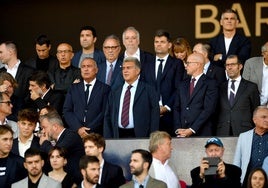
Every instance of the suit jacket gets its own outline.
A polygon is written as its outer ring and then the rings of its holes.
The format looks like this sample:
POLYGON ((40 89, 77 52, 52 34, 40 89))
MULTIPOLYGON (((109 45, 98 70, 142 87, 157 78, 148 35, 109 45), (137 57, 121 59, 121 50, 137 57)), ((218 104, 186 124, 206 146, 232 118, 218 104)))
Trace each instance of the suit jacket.
POLYGON ((259 91, 261 94, 262 88, 263 70, 263 62, 264 60, 262 56, 260 57, 253 57, 249 59, 245 62, 244 70, 243 71, 243 75, 242 75, 244 79, 248 80, 257 84, 258 86, 259 91))
POLYGON ((50 71, 54 71, 58 65, 59 63, 56 57, 55 57, 51 55, 49 55, 49 57, 44 60, 43 58, 42 60, 37 57, 29 59, 30 60, 25 61, 25 65, 26 65, 33 68, 35 70, 41 70, 46 72, 50 71), (39 69, 39 64, 44 64, 46 65, 41 65, 42 69, 40 67, 39 69))
MULTIPOLYGON (((85 154, 84 151, 83 143, 81 137, 75 132, 71 130, 67 129, 65 129, 56 142, 56 146, 62 147, 66 149, 67 153, 67 162, 66 169, 67 173, 74 176, 74 179, 76 183, 81 182, 81 177, 79 167, 79 161, 81 157, 85 154)), ((45 140, 40 147, 41 151, 48 153, 51 148, 53 147, 51 143, 52 142, 45 140)))
MULTIPOLYGON (((161 96, 163 106, 167 105, 171 110, 172 112, 173 110, 175 92, 183 78, 185 69, 181 60, 176 59, 170 56, 167 57, 166 63, 164 67, 160 83, 160 91, 158 91, 161 96)), ((156 74, 155 69, 156 69, 155 65, 156 57, 154 57, 151 62, 146 63, 142 65, 141 76, 141 80, 142 80, 151 85, 157 90, 157 85, 156 74)), ((166 112, 160 119, 160 125, 159 129, 163 131, 165 131, 174 136, 173 125, 173 114, 170 112, 166 112)))
POLYGON ((231 42, 228 52, 226 52, 224 37, 223 33, 211 39, 209 42, 211 46, 211 52, 214 58, 215 53, 216 54, 222 54, 222 60, 216 61, 215 64, 220 66, 224 67, 225 62, 227 57, 230 55, 237 55, 242 63, 243 65, 247 59, 250 58, 251 50, 251 43, 249 39, 243 35, 239 34, 236 32, 231 42))
POLYGON ((240 134, 238 138, 238 139, 235 152, 233 164, 241 168, 242 172, 241 177, 241 183, 243 183, 245 176, 247 171, 248 165, 250 161, 252 147, 252 143, 254 131, 256 129, 252 129, 248 131, 240 134))
MULTIPOLYGON (((18 67, 18 69, 15 78, 18 84, 18 88, 15 89, 12 98, 12 106, 13 104, 12 113, 13 117, 12 120, 17 121, 17 119, 18 111, 24 108, 25 108, 25 99, 29 93, 29 78, 32 74, 34 70, 30 67, 21 62, 18 67)), ((5 67, 2 67, 0 70, 5 72, 7 71, 5 67)))
MULTIPOLYGON (((43 173, 39 182, 38 187, 39 188, 62 188, 61 183, 49 177, 44 174, 43 173)), ((27 177, 22 180, 13 184, 12 183, 12 188, 28 188, 28 177, 27 177)))
POLYGON ((203 74, 199 79, 194 88, 192 95, 190 96, 189 90, 190 84, 190 78, 183 81, 180 85, 178 89, 175 97, 174 112, 174 120, 175 130, 179 128, 191 128, 195 131, 198 136, 212 136, 212 126, 213 126, 211 117, 216 108, 218 97, 218 88, 215 80, 209 78, 203 74))
MULTIPOLYGON (((98 64, 103 61, 105 61, 105 57, 103 52, 101 50, 95 49, 94 50, 93 59, 95 60, 97 64, 98 64)), ((72 59, 72 65, 75 67, 81 68, 80 67, 79 63, 80 59, 80 58, 82 54, 82 50, 79 51, 75 53, 73 58, 72 59)))
POLYGON ((49 90, 42 99, 41 97, 40 97, 33 101, 30 97, 30 94, 27 98, 27 102, 26 107, 31 108, 38 110, 40 110, 48 105, 49 105, 55 108, 60 115, 62 115, 62 111, 64 100, 64 96, 63 92, 54 90, 53 89, 49 89, 49 90))
MULTIPOLYGON (((122 60, 118 59, 117 60, 115 67, 114 67, 110 85, 112 90, 114 90, 118 88, 123 82, 124 84, 124 79, 123 79, 121 66, 122 64, 122 60)), ((98 64, 98 68, 97 79, 104 83, 106 83, 106 76, 107 68, 106 61, 107 60, 103 61, 98 64)))
POLYGON ((217 128, 217 135, 222 136, 230 136, 230 126, 234 136, 239 136, 240 133, 247 131, 251 129, 255 126, 252 119, 253 113, 256 107, 260 105, 260 99, 258 89, 256 84, 246 80, 242 78, 240 83, 234 100, 234 103, 231 107, 228 97, 228 81, 222 84, 220 88, 219 107, 218 119, 217 128))
POLYGON ((218 85, 220 85, 227 80, 226 79, 225 69, 218 66, 217 66, 211 62, 206 73, 207 78, 208 77, 216 80, 218 85))
MULTIPOLYGON (((134 131, 136 137, 148 137, 151 132, 158 130, 159 126, 159 109, 158 98, 154 89, 154 88, 139 80, 134 98, 133 107, 134 131)), ((105 138, 119 138, 118 123, 118 117, 119 111, 120 101, 123 85, 115 91, 112 91, 109 97, 105 115, 104 134, 105 138)))
MULTIPOLYGON (((10 151, 17 155, 20 155, 19 151, 19 147, 18 138, 15 138, 13 141, 12 150, 10 151)), ((40 149, 39 138, 40 137, 34 136, 33 135, 33 139, 30 146, 31 148, 40 149)))
POLYGON ((122 168, 120 166, 112 164, 108 162, 104 161, 104 165, 102 169, 101 182, 102 187, 107 188, 117 188, 122 185, 126 182, 125 177, 124 177, 122 168))
POLYGON ((224 163, 225 165, 225 172, 226 178, 215 178, 213 175, 205 176, 205 181, 202 180, 199 175, 200 173, 200 167, 197 167, 192 170, 191 171, 192 184, 191 188, 220 188, 233 187, 237 188, 241 187, 240 179, 241 173, 241 169, 235 165, 224 163))
MULTIPOLYGON (((147 188, 167 188, 166 182, 165 184, 163 181, 162 181, 155 179, 150 176, 149 177, 146 187, 147 188)), ((133 180, 129 182, 119 187, 122 188, 134 188, 134 182, 133 180)))
MULTIPOLYGON (((27 176, 27 172, 23 165, 24 160, 23 159, 23 158, 10 152, 7 158, 6 171, 6 175, 4 179, 1 179, 0 183, 0 187, 3 188, 10 188, 12 183, 16 182, 26 177, 27 176)), ((2 173, 2 170, 1 171, 2 173)))
POLYGON ((84 82, 82 81, 76 84, 72 84, 66 96, 63 109, 64 118, 70 129, 77 131, 80 127, 84 126, 90 128, 90 132, 94 132, 103 135, 104 116, 107 100, 110 90, 110 86, 107 85, 97 80, 96 80, 95 84, 92 90, 88 103, 86 103, 84 86, 84 82), (84 115, 86 120, 84 123, 84 115))
MULTIPOLYGON (((104 187, 98 184, 97 183, 95 188, 104 188, 104 187)), ((82 188, 82 183, 84 182, 82 182, 78 184, 77 187, 78 188, 82 188)))

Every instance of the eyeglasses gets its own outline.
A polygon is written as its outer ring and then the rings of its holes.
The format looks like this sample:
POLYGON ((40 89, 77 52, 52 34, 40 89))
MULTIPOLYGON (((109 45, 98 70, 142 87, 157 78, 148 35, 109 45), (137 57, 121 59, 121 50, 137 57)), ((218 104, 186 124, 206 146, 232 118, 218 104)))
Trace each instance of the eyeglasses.
POLYGON ((104 46, 102 47, 106 50, 110 50, 108 49, 114 50, 118 48, 120 46, 104 46))
POLYGON ((238 65, 238 63, 231 63, 229 64, 225 64, 225 67, 235 67, 233 66, 238 65))
POLYGON ((193 64, 194 63, 199 63, 197 62, 185 62, 185 65, 193 64))
POLYGON ((0 101, 0 103, 5 103, 10 106, 12 103, 11 101, 0 101))
POLYGON ((57 53, 59 54, 66 53, 64 54, 72 52, 71 50, 58 50, 57 53))

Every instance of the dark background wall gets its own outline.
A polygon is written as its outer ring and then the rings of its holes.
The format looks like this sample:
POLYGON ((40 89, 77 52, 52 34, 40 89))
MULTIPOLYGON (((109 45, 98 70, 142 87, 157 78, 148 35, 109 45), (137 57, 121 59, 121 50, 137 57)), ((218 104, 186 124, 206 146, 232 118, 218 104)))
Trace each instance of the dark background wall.
MULTIPOLYGON (((211 5, 215 7, 218 12, 217 19, 219 20, 221 12, 226 8, 230 8, 234 5, 240 5, 248 25, 251 34, 250 38, 252 42, 252 56, 260 55, 260 46, 264 44, 268 39, 268 24, 262 24, 260 37, 255 35, 256 12, 256 3, 263 2, 267 7, 262 9, 262 17, 268 19, 268 2, 262 1, 245 0, 241 1, 205 0, 134 0, 132 1, 122 0, 42 0, 0 0, 0 41, 12 40, 18 44, 20 58, 24 60, 30 57, 34 54, 34 40, 36 36, 42 33, 47 34, 51 40, 53 45, 52 49, 54 54, 57 45, 62 42, 69 42, 73 47, 75 51, 80 49, 79 40, 79 30, 82 25, 92 25, 96 28, 98 36, 97 47, 100 48, 106 35, 115 34, 121 37, 122 31, 129 26, 134 26, 140 31, 141 37, 141 48, 148 51, 153 52, 153 38, 154 32, 158 29, 165 29, 169 31, 174 39, 179 36, 185 36, 190 42, 192 46, 197 42, 206 42, 209 38, 202 39, 195 35, 195 31, 200 25, 196 25, 196 7, 203 5, 207 6, 211 5)), ((214 29, 212 24, 202 24, 202 31, 208 32, 214 29)), ((203 11, 204 17, 209 15, 211 11, 203 11)), ((240 28, 238 32, 244 32, 240 28)))

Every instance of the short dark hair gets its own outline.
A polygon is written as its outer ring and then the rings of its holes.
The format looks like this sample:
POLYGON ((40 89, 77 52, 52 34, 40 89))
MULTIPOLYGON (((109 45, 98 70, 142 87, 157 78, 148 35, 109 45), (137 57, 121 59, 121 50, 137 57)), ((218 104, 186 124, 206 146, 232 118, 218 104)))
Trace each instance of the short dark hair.
POLYGON ((38 84, 36 85, 43 86, 41 85, 45 84, 47 89, 51 86, 51 81, 47 73, 43 71, 35 71, 31 76, 29 79, 29 81, 34 81, 38 84))
POLYGON ((141 154, 143 161, 148 163, 149 164, 148 167, 148 171, 150 167, 153 159, 152 156, 152 155, 149 151, 142 149, 135 149, 137 150, 133 150, 132 153, 132 154, 137 153, 141 154))
POLYGON ((54 151, 58 151, 60 156, 64 158, 65 160, 67 156, 67 152, 65 148, 57 146, 55 146, 51 148, 48 153, 48 157, 50 158, 53 152, 54 151))
POLYGON ((39 119, 39 115, 38 112, 32 109, 23 109, 19 111, 18 116, 18 121, 22 121, 26 120, 33 123, 37 123, 39 119))
POLYGON ((93 26, 84 26, 80 28, 80 33, 84 30, 90 30, 92 33, 93 37, 97 37, 96 30, 93 26))
POLYGON ((237 55, 230 54, 232 55, 227 56, 226 61, 228 59, 232 59, 236 58, 237 60, 238 65, 239 64, 243 64, 242 63, 237 55))
POLYGON ((83 143, 88 142, 86 141, 90 141, 94 143, 98 148, 103 147, 103 152, 104 152, 106 145, 104 137, 97 133, 91 133, 89 134, 84 137, 83 138, 83 143))
POLYGON ((48 39, 47 35, 43 34, 39 35, 35 40, 35 44, 42 45, 46 44, 46 45, 48 48, 51 44, 50 40, 48 39))
POLYGON ((6 41, 1 44, 4 44, 6 45, 6 49, 7 48, 14 51, 16 55, 18 53, 17 44, 16 46, 15 42, 11 41, 6 41))
POLYGON ((0 128, 0 135, 2 135, 8 132, 10 132, 13 136, 14 132, 11 127, 11 125, 10 127, 7 123, 6 125, 1 125, 0 128))
POLYGON ((169 33, 165 30, 161 29, 160 29, 158 30, 157 30, 154 37, 163 37, 163 36, 167 38, 168 42, 172 41, 171 40, 171 37, 169 33))
POLYGON ((89 156, 85 155, 81 157, 79 162, 79 166, 80 170, 82 169, 86 169, 89 163, 99 163, 99 159, 95 156, 89 156))
POLYGON ((35 148, 31 148, 31 147, 25 151, 24 156, 24 161, 26 161, 26 158, 36 156, 40 156, 43 161, 43 157, 41 151, 35 148))

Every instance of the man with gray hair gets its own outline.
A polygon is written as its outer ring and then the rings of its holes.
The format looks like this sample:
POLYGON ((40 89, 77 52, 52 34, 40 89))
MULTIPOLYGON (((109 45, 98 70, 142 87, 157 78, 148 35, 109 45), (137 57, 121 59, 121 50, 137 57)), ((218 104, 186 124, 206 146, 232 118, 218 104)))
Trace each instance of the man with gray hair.
POLYGON ((266 42, 261 48, 261 50, 262 56, 257 57, 253 57, 249 59, 245 62, 244 70, 242 75, 244 79, 251 81, 257 84, 258 86, 259 91, 260 95, 260 99, 261 105, 268 105, 268 83, 267 85, 268 79, 268 42, 266 42))
POLYGON ((68 162, 66 167, 67 173, 74 176, 74 179, 76 183, 80 183, 81 179, 78 166, 79 166, 79 161, 80 157, 84 155, 84 151, 83 144, 82 140, 79 135, 75 132, 65 128, 61 118, 59 114, 55 112, 51 112, 49 113, 41 116, 40 118, 40 122, 42 129, 42 133, 40 137, 40 148, 43 152, 48 153, 49 151, 53 146, 51 142, 50 141, 54 140, 56 144, 55 145, 63 148, 66 149, 67 153, 67 160, 68 162))
POLYGON ((159 108, 157 94, 154 88, 139 80, 140 73, 141 67, 140 62, 137 58, 133 57, 128 57, 124 59, 122 66, 122 72, 125 82, 124 84, 120 86, 116 91, 112 91, 108 99, 108 103, 106 109, 104 121, 104 137, 109 138, 144 137, 148 137, 150 133, 154 131, 159 129, 159 108))

